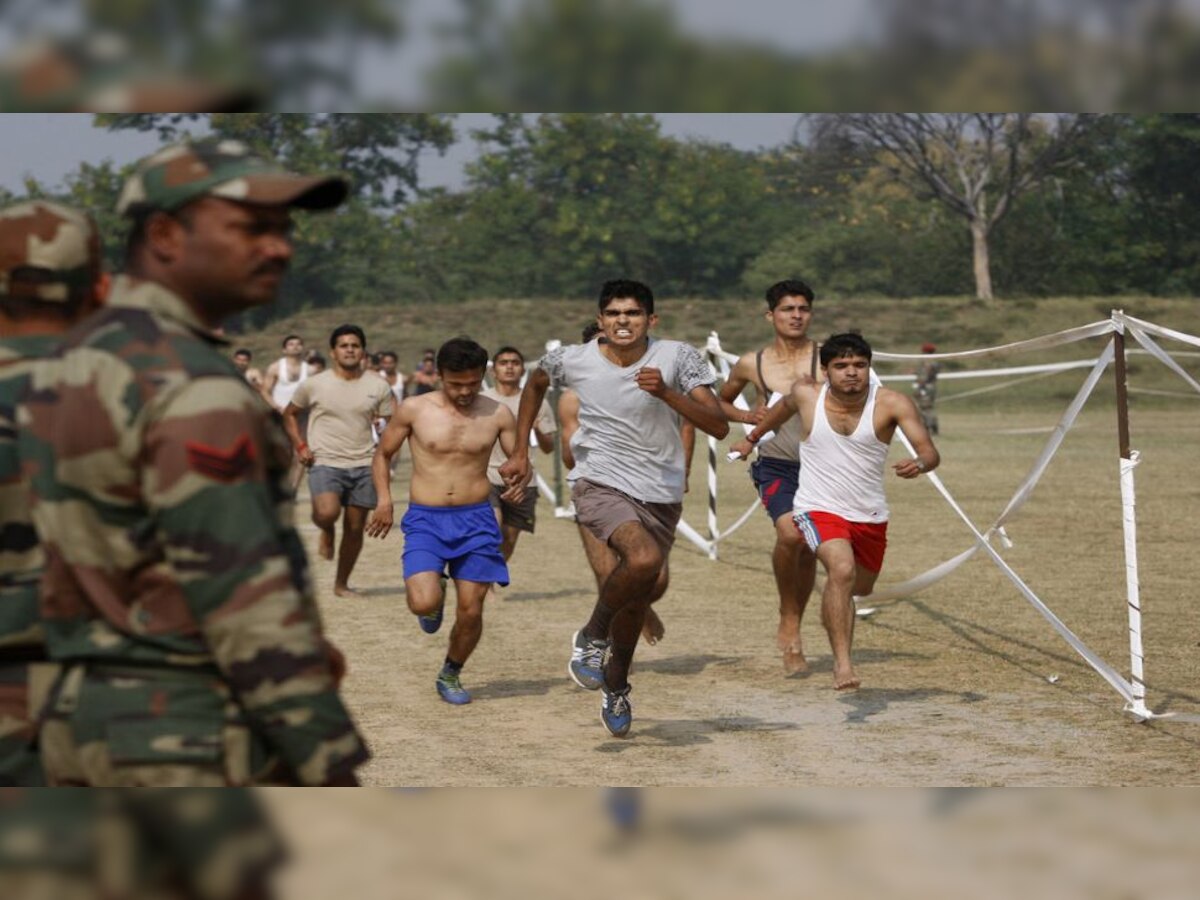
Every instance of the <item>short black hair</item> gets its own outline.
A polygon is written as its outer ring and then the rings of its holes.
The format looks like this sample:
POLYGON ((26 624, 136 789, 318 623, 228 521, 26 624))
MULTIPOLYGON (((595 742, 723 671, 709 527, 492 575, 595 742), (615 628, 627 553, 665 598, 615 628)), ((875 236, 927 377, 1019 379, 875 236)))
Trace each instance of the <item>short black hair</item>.
POLYGON ((381 360, 388 357, 398 361, 398 356, 396 352, 391 350, 384 350, 379 353, 378 356, 381 360))
POLYGON ((523 365, 525 362, 525 358, 519 349, 512 346, 507 345, 502 347, 493 354, 492 359, 493 365, 501 355, 508 354, 515 354, 521 361, 523 365))
POLYGON ((288 342, 294 339, 299 340, 303 343, 303 339, 300 335, 294 334, 288 334, 282 339, 280 347, 285 349, 288 342))
POLYGON ((834 359, 849 357, 864 357, 869 363, 872 357, 872 350, 870 344, 858 333, 841 333, 830 336, 820 347, 820 362, 822 367, 827 367, 834 359))
POLYGON ((775 283, 768 288, 765 295, 769 310, 773 311, 784 297, 791 296, 803 296, 810 305, 815 301, 815 295, 811 287, 801 280, 795 279, 790 279, 775 283))
POLYGON ((475 370, 486 370, 488 359, 487 350, 467 336, 459 336, 445 342, 437 351, 436 364, 438 372, 463 372, 475 370))
POLYGON ((344 324, 334 329, 329 340, 329 345, 331 349, 335 347, 338 339, 342 336, 349 334, 357 336, 364 351, 367 345, 365 336, 362 330, 359 326, 351 324, 344 324))
POLYGON ((581 334, 581 341, 585 344, 594 339, 602 330, 600 325, 596 322, 592 321, 583 328, 581 334))
POLYGON ((234 351, 234 357, 244 356, 249 359, 253 359, 253 355, 250 349, 246 348, 239 348, 234 351))
POLYGON ((654 296, 649 286, 634 280, 618 279, 604 282, 600 291, 598 307, 600 311, 604 310, 612 300, 628 298, 635 300, 647 315, 654 314, 654 296))

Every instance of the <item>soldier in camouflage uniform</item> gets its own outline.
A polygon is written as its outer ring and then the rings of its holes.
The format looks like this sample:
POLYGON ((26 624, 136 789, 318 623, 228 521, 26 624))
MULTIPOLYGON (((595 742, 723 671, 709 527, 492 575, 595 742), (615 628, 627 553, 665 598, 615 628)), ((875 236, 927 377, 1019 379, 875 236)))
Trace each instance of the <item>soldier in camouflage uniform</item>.
POLYGON ((0 537, 0 702, 0 785, 44 785, 36 744, 36 713, 56 673, 47 656, 38 617, 37 584, 42 572, 43 558, 29 513, 28 486, 21 476, 16 439, 15 406, 36 360, 48 356, 65 330, 96 307, 108 285, 100 270, 98 234, 91 220, 73 209, 41 201, 16 205, 0 210, 0 537))
POLYGON ((324 640, 287 482, 291 451, 278 418, 237 372, 214 330, 225 316, 273 300, 291 255, 289 208, 328 209, 342 202, 348 189, 342 179, 296 176, 258 158, 237 142, 212 140, 169 147, 143 160, 124 187, 117 210, 132 219, 125 275, 117 279, 107 307, 71 334, 52 363, 35 371, 19 413, 21 456, 34 496, 33 517, 47 555, 40 608, 51 656, 65 668, 48 705, 41 733, 42 756, 50 783, 103 785, 356 784, 355 770, 369 754, 338 694, 341 658, 324 640))

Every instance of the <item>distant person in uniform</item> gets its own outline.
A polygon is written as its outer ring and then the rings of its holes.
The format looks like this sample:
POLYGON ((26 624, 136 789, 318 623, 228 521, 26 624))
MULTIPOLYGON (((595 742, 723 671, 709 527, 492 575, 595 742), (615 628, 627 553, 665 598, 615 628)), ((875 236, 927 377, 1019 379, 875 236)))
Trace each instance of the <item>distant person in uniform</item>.
POLYGON ((853 597, 870 595, 882 567, 887 541, 888 508, 884 482, 887 453, 897 427, 907 436, 918 456, 892 465, 897 476, 911 480, 936 468, 941 459, 913 401, 905 395, 870 383, 871 346, 859 334, 833 334, 819 349, 824 385, 798 380, 785 400, 772 408, 748 437, 755 444, 766 432, 778 430, 790 417, 799 412, 802 462, 793 509, 793 525, 824 567, 827 577, 822 599, 822 619, 831 643, 835 690, 856 690, 861 682, 852 665, 851 648, 855 615, 853 597))
POLYGON ((0 534, 4 535, 0 547, 0 787, 38 786, 46 783, 38 753, 36 719, 57 673, 49 660, 38 608, 38 584, 44 570, 44 557, 30 513, 27 480, 22 474, 17 443, 16 407, 31 378, 34 364, 50 355, 66 331, 100 306, 109 288, 109 278, 102 272, 98 232, 90 218, 77 210, 54 203, 37 200, 0 209, 0 534))
POLYGON ((342 521, 342 536, 337 552, 334 592, 339 597, 355 596, 357 592, 350 588, 349 579, 362 547, 364 526, 368 515, 378 502, 372 482, 371 465, 375 447, 373 427, 376 420, 390 418, 396 404, 385 381, 362 369, 360 364, 366 350, 366 337, 359 326, 346 324, 335 329, 329 337, 333 367, 301 383, 284 412, 284 423, 300 464, 308 468, 313 520, 320 532, 318 553, 325 560, 333 560, 337 522, 342 521), (298 418, 305 411, 308 415, 307 436, 301 434, 298 418))
POLYGON ((291 258, 291 208, 328 209, 342 202, 348 189, 342 178, 297 176, 255 156, 238 141, 212 139, 170 146, 140 161, 119 195, 118 212, 131 219, 125 266, 105 308, 72 332, 52 360, 36 370, 20 412, 21 457, 33 487, 33 518, 47 555, 40 607, 51 656, 64 667, 40 729, 44 764, 51 784, 100 786, 351 785, 369 754, 337 692, 345 662, 324 637, 300 538, 292 525, 293 499, 287 480, 291 451, 279 422, 238 372, 213 329, 227 316, 273 301, 291 258))
POLYGON ((684 418, 720 440, 728 433, 728 422, 712 390, 713 372, 698 350, 682 342, 650 339, 649 332, 656 322, 654 296, 648 285, 629 280, 606 281, 599 294, 598 317, 606 341, 563 347, 548 352, 528 378, 521 400, 516 449, 500 471, 509 485, 524 483, 530 475, 529 432, 547 390, 551 385, 572 388, 580 397, 580 428, 571 441, 575 466, 571 473, 577 521, 587 529, 587 539, 598 544, 588 556, 606 557, 604 578, 590 619, 572 638, 568 674, 583 688, 602 691, 601 720, 612 736, 627 735, 632 721, 628 675, 649 605, 664 595, 669 581, 668 559, 681 513, 686 481, 686 466, 680 423, 684 418))
POLYGON ((269 365, 265 375, 263 385, 263 394, 277 411, 283 412, 299 385, 312 374, 305 358, 304 340, 298 335, 288 334, 282 341, 282 357, 269 365))
MULTIPOLYGON (((499 474, 499 467, 507 460, 507 456, 497 444, 492 449, 487 475, 492 486, 490 501, 499 518, 503 540, 502 551, 506 563, 510 561, 521 532, 534 533, 539 492, 535 482, 528 485, 520 502, 514 503, 502 499, 508 489, 499 474)), ((521 382, 525 375, 525 360, 520 351, 513 346, 504 346, 493 355, 492 368, 495 386, 482 391, 481 396, 497 401, 505 406, 516 416, 522 392, 521 382)), ((537 443, 543 453, 552 453, 554 445, 554 435, 558 428, 548 402, 543 402, 533 426, 537 443)))
MULTIPOLYGON (((392 417, 381 438, 373 463, 378 504, 367 526, 367 535, 385 539, 393 523, 393 504, 390 486, 390 460, 406 440, 410 442, 413 468, 408 508, 400 524, 404 534, 403 571, 408 605, 425 633, 437 633, 443 621, 447 575, 456 583, 457 607, 446 658, 434 684, 441 699, 458 706, 471 702, 471 696, 461 683, 461 672, 482 635, 484 597, 493 583, 505 586, 510 582, 501 546, 501 532, 489 501, 488 462, 497 440, 507 454, 515 445, 515 418, 505 405, 480 395, 488 360, 486 349, 468 338, 455 338, 442 345, 435 358, 442 385, 440 390, 405 401, 392 417)), ((503 500, 519 503, 525 482, 506 490, 503 500)))
MULTIPOLYGON (((933 435, 939 435, 938 417, 935 406, 937 397, 937 382, 941 364, 931 359, 921 363, 915 375, 913 398, 928 431, 933 435)), ((925 354, 936 354, 936 346, 932 343, 927 342, 922 345, 921 352, 925 354)))
POLYGON ((234 351, 233 360, 235 365, 249 384, 261 393, 263 386, 264 375, 260 370, 252 365, 252 352, 246 348, 240 348, 234 351))
MULTIPOLYGON (((799 423, 793 418, 778 433, 758 446, 758 458, 750 465, 750 473, 760 499, 776 530, 771 560, 779 599, 778 649, 782 653, 784 672, 792 674, 808 671, 801 640, 801 621, 815 583, 816 559, 792 525, 792 504, 800 472, 799 423)), ((767 318, 774 331, 774 340, 765 347, 741 355, 720 391, 723 408, 732 421, 754 425, 762 420, 770 403, 788 395, 796 382, 816 383, 820 378, 817 342, 808 337, 815 295, 810 285, 795 279, 775 283, 766 290, 767 318), (750 412, 736 407, 733 402, 749 384, 757 396, 750 412)), ((730 448, 748 460, 753 446, 744 439, 734 442, 730 448)))

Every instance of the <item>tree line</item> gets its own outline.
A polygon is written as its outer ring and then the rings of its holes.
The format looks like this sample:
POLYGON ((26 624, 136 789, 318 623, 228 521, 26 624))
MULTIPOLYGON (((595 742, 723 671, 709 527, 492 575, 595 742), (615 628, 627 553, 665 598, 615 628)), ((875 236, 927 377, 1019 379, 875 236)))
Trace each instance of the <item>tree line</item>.
MULTIPOLYGON (((850 114, 799 117, 792 142, 751 152, 712 142, 666 136, 653 114, 496 114, 490 126, 468 135, 480 145, 460 190, 422 189, 418 176, 421 153, 443 151, 458 138, 454 116, 434 113, 381 115, 244 113, 203 115, 119 114, 97 116, 97 128, 155 130, 164 141, 203 131, 236 137, 302 170, 344 171, 355 184, 352 200, 334 214, 299 218, 294 265, 281 303, 255 314, 250 325, 307 308, 360 303, 451 302, 459 298, 585 296, 609 276, 633 277, 650 283, 661 295, 715 298, 755 295, 781 277, 803 277, 826 296, 974 295, 985 301, 1028 296, 1140 294, 1195 295, 1200 288, 1200 114, 1070 116, 850 114)), ((125 173, 119 166, 87 162, 56 186, 27 182, 22 195, 53 197, 88 208, 99 218, 110 264, 119 267, 124 229, 111 211, 125 173)))

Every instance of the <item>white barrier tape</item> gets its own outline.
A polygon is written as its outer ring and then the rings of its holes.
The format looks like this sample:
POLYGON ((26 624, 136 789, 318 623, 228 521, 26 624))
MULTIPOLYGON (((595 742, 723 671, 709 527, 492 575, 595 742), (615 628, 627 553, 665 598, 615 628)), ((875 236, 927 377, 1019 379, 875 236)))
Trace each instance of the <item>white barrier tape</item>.
POLYGON ((958 400, 1002 390, 1021 384, 1046 378, 1052 375, 1059 374, 1060 369, 1031 375, 998 384, 951 394, 943 394, 938 397, 938 403, 943 403, 958 400))
POLYGON ((706 553, 710 553, 713 547, 712 543, 699 534, 694 528, 685 521, 681 519, 677 525, 677 531, 706 553))
POLYGON ((1110 333, 1115 330, 1113 320, 1108 319, 1094 323, 1039 337, 988 348, 945 353, 919 354, 905 354, 878 352, 873 352, 873 358, 895 361, 921 361, 933 359, 961 359, 974 358, 998 353, 1021 352, 1055 347, 1110 333))
MULTIPOLYGON (((1055 372, 1087 368, 1095 364, 1095 358, 1092 359, 1001 368, 970 370, 938 373, 938 381, 1000 376, 1055 372)), ((896 375, 880 376, 881 381, 893 381, 912 380, 914 376, 908 373, 907 375, 896 375)), ((882 354, 874 354, 873 358, 882 356, 882 354)))
POLYGON ((756 499, 750 506, 744 514, 731 526, 723 532, 720 533, 717 540, 723 540, 734 532, 744 524, 761 506, 761 502, 756 499))
POLYGON ((1129 333, 1153 356, 1177 374, 1195 390, 1200 393, 1200 384, 1146 334, 1138 325, 1129 324, 1128 329, 1129 333))
POLYGON ((1200 348, 1200 337, 1194 336, 1150 323, 1122 313, 1116 313, 1113 320, 1129 327, 1138 329, 1143 332, 1175 340, 1195 346, 1200 348))
MULTIPOLYGON (((1012 544, 1004 530, 1005 523, 1027 500, 1065 437, 1113 356, 1114 351, 1111 340, 1072 402, 1059 421, 1034 465, 1006 507, 988 529, 986 533, 988 540, 995 532, 1000 535, 1003 545, 1010 549, 1012 544)), ((901 584, 877 587, 868 597, 873 602, 896 599, 909 595, 901 591, 912 585, 916 586, 910 593, 922 590, 949 574, 960 566, 978 550, 978 544, 958 556, 901 584)), ((969 521, 965 513, 950 494, 935 471, 925 476, 961 519, 969 521)), ((898 436, 910 454, 915 456, 915 452, 903 431, 897 431, 898 436)))

